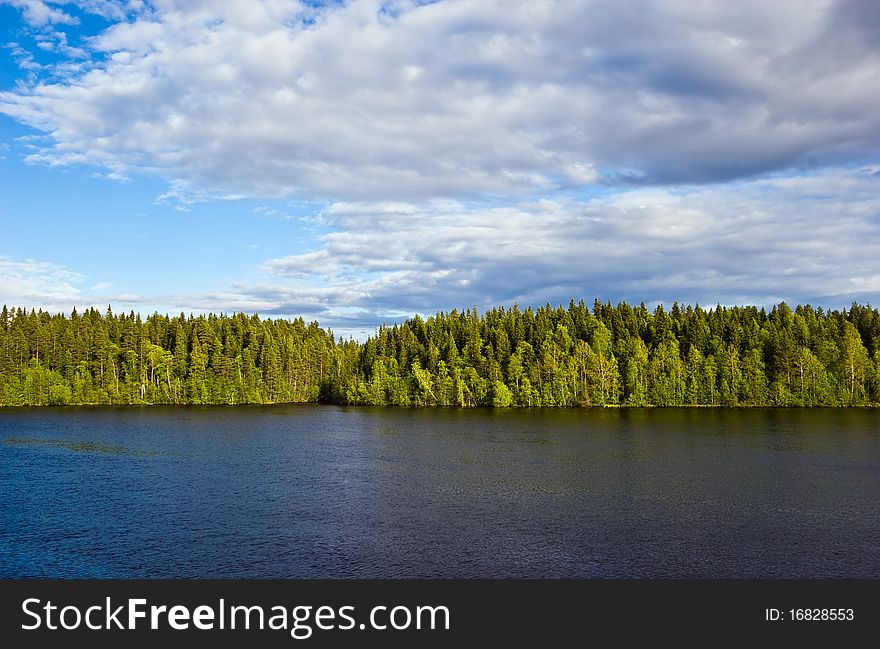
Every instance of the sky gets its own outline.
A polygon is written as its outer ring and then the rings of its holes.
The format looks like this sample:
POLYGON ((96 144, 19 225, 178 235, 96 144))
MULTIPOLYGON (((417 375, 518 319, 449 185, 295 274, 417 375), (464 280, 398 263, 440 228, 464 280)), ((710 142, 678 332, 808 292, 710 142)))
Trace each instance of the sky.
POLYGON ((781 301, 833 308, 880 301, 880 3, 872 1, 498 0, 381 1, 209 0, 0 0, 0 304, 67 312, 89 306, 147 313, 239 312, 316 320, 340 334, 362 339, 381 324, 455 308, 568 304, 569 300, 773 306, 781 301))

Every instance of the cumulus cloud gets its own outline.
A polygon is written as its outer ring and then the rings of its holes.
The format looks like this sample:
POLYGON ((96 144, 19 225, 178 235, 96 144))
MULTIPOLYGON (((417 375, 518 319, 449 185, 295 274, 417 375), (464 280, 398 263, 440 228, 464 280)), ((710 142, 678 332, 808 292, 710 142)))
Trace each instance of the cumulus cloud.
POLYGON ((322 237, 321 247, 308 253, 269 260, 264 268, 281 279, 300 284, 299 295, 309 294, 303 284, 310 279, 348 306, 366 310, 376 319, 394 310, 429 314, 438 308, 567 302, 570 297, 627 299, 634 302, 645 301, 772 305, 782 300, 844 305, 851 299, 876 300, 880 286, 875 264, 880 255, 880 202, 876 169, 863 169, 757 180, 735 185, 683 189, 645 188, 619 192, 584 202, 546 200, 496 208, 474 207, 453 203, 419 204, 335 203, 323 215, 334 231, 322 237))
POLYGON ((53 24, 75 24, 77 20, 61 9, 51 6, 53 3, 46 2, 42 0, 0 0, 0 4, 6 4, 21 10, 23 18, 27 24, 33 27, 41 27, 53 24))
POLYGON ((243 218, 271 218, 323 232, 309 251, 269 259, 240 280, 185 294, 157 286, 153 294, 111 294, 111 286, 49 263, 0 258, 0 301, 38 306, 115 305, 149 311, 245 311, 318 320, 336 330, 361 336, 383 321, 474 305, 565 303, 572 297, 671 303, 773 304, 781 300, 837 306, 880 298, 880 167, 880 16, 875 3, 860 0, 707 2, 445 0, 433 3, 363 0, 322 5, 295 0, 107 2, 66 3, 11 0, 35 31, 34 46, 61 56, 54 64, 32 54, 23 38, 7 45, 23 72, 16 89, 0 93, 0 111, 44 133, 17 141, 6 158, 24 151, 27 162, 57 166, 89 164, 100 178, 136 182, 141 172, 163 177, 169 185, 156 201, 195 211, 198 202, 258 199, 242 208, 243 218), (88 37, 65 36, 66 24, 85 12, 101 15, 109 25, 88 37))
POLYGON ((82 275, 63 266, 43 261, 27 260, 18 260, 0 255, 0 303, 12 306, 21 306, 59 310, 68 309, 81 298, 80 286, 84 280, 82 275))
POLYGON ((25 259, 0 254, 0 304, 13 308, 40 309, 56 312, 69 312, 72 308, 88 307, 105 308, 109 303, 116 307, 132 307, 149 311, 155 303, 135 295, 113 292, 114 285, 110 282, 100 281, 88 287, 86 275, 70 267, 43 260, 25 259))
POLYGON ((771 305, 783 301, 845 308, 852 300, 878 303, 880 283, 876 260, 880 257, 880 169, 870 167, 748 181, 729 186, 698 186, 685 189, 641 188, 616 192, 589 200, 540 200, 495 208, 445 200, 417 204, 402 202, 336 202, 319 215, 330 230, 311 252, 267 260, 250 278, 196 293, 113 294, 106 283, 82 290, 83 277, 68 269, 41 262, 0 259, 0 300, 10 304, 55 305, 66 311, 74 304, 167 311, 257 312, 269 316, 301 316, 332 328, 338 333, 364 338, 381 322, 398 321, 415 313, 430 315, 439 309, 567 303, 570 298, 625 300, 632 302, 771 305))
MULTIPOLYGON (((154 172, 172 182, 171 197, 185 201, 232 195, 263 198, 293 197, 346 201, 466 199, 489 194, 527 196, 603 183, 661 184, 715 182, 781 170, 872 158, 880 144, 880 48, 876 48, 877 16, 870 2, 807 3, 798 0, 694 3, 589 0, 533 3, 496 0, 449 0, 430 4, 360 0, 318 8, 295 0, 207 2, 165 0, 125 9, 131 20, 119 20, 88 41, 95 65, 0 95, 0 111, 51 134, 52 142, 29 155, 30 162, 65 165, 83 163, 111 169, 113 173, 154 172)), ((35 22, 46 3, 13 0, 29 12, 35 22)))
POLYGON ((145 10, 147 4, 142 0, 0 0, 0 4, 8 5, 20 10, 24 21, 30 27, 40 29, 55 25, 77 25, 80 21, 76 16, 72 15, 71 10, 99 16, 109 20, 122 20, 130 15, 137 14, 145 10))

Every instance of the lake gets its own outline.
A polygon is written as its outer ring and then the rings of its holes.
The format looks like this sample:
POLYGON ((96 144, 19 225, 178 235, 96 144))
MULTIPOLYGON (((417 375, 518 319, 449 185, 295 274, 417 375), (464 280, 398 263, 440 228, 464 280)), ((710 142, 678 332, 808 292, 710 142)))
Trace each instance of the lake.
POLYGON ((0 409, 0 577, 572 577, 576 578, 647 577, 880 577, 880 413, 876 410, 792 409, 658 409, 488 410, 348 408, 324 405, 301 406, 0 409))

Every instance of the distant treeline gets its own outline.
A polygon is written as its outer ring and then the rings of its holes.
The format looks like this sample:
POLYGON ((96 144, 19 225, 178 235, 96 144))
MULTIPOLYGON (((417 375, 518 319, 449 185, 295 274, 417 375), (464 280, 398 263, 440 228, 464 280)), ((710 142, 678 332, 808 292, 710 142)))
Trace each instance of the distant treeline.
POLYGON ((417 406, 680 406, 854 406, 880 403, 880 315, 876 309, 856 304, 844 311, 781 304, 768 311, 754 307, 704 309, 676 304, 669 310, 596 302, 592 308, 573 300, 568 307, 495 308, 479 316, 477 309, 439 313, 425 320, 417 316, 398 325, 384 326, 363 343, 335 338, 331 331, 301 320, 267 319, 241 314, 198 317, 101 313, 94 309, 68 315, 3 307, 0 317, 0 406, 90 404, 227 404, 325 401, 342 404, 417 406))

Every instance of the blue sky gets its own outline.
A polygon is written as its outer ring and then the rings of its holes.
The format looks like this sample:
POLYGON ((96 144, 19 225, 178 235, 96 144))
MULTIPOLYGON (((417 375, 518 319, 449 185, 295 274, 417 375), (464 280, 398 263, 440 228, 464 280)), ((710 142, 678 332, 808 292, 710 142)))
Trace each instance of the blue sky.
POLYGON ((242 311, 314 319, 342 333, 363 337, 381 323, 450 308, 557 303, 575 299, 770 305, 782 300, 832 307, 879 300, 880 274, 880 11, 874 2, 540 2, 444 0, 433 3, 369 0, 327 4, 281 0, 226 2, 0 0, 0 303, 65 311, 91 305, 146 312, 242 311))

